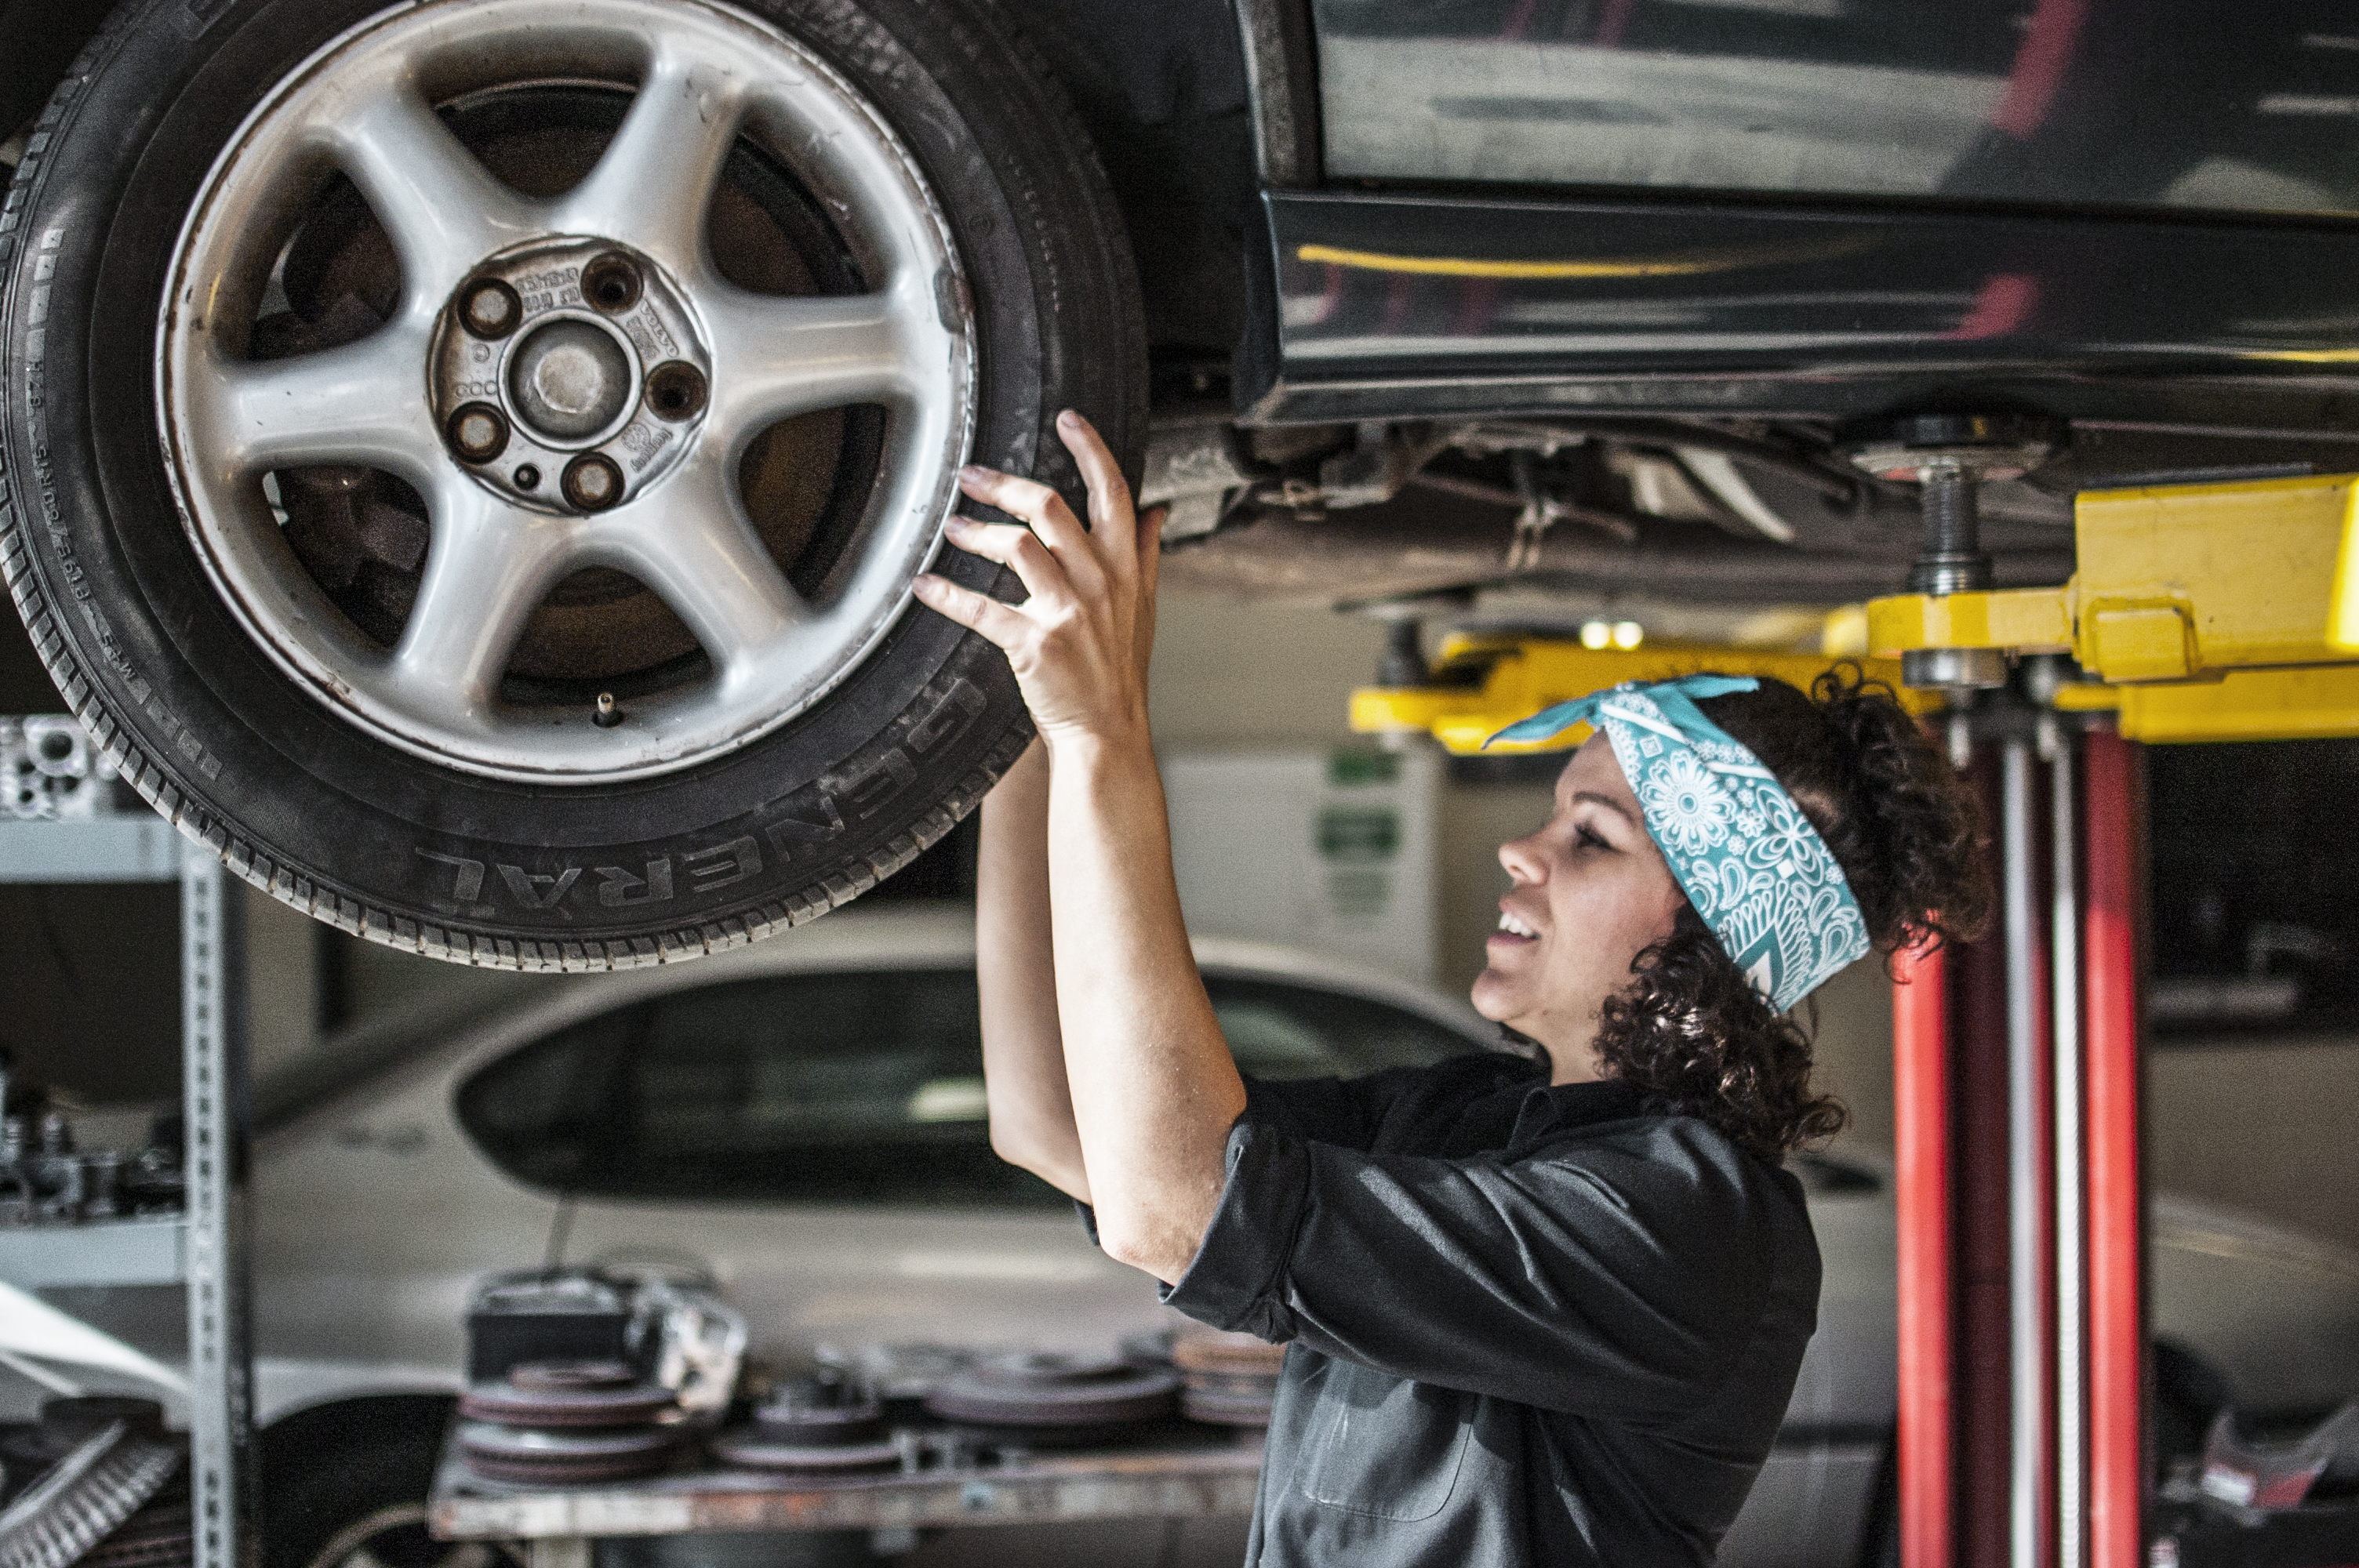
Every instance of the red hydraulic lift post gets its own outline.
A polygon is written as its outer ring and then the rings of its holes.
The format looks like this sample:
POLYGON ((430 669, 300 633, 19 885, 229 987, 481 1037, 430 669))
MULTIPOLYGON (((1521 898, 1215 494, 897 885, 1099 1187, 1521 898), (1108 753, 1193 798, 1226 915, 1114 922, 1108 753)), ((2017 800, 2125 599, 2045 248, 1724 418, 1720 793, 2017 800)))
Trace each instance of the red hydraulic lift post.
POLYGON ((2091 1568, 2143 1568, 2143 1195, 2139 1152, 2140 1080, 2136 914, 2138 839, 2143 825, 2134 746, 2114 732, 2093 730, 2085 740, 2087 881, 2085 925, 2088 1388, 2089 1401, 2087 1491, 2091 1568))
POLYGON ((1898 1484, 1901 1560, 1906 1568, 1951 1568, 1954 1543, 1952 1437, 1952 1311, 1949 1064, 1945 952, 1908 948, 1896 955, 1894 1004, 1898 1351, 1898 1484))

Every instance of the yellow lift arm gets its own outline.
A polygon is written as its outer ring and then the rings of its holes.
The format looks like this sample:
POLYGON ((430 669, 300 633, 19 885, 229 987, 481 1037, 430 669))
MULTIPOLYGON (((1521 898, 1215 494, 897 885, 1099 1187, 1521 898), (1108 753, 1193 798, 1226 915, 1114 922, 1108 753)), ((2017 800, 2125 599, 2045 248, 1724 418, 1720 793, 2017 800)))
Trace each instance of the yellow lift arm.
POLYGON ((2076 575, 2062 587, 1885 598, 1867 605, 1868 648, 1889 657, 1912 649, 1977 648, 2068 653, 2103 685, 2066 687, 2056 702, 2065 709, 2118 708, 2125 736, 2157 742, 2359 736, 2359 589, 2354 589, 2352 535, 2359 474, 2264 481, 2084 492, 2076 502, 2076 575))
MULTIPOLYGON (((1488 735, 1546 707, 1629 681, 1654 681, 1702 671, 1779 677, 1804 688, 1836 661, 1829 656, 1699 644, 1659 643, 1628 651, 1588 648, 1577 641, 1456 633, 1446 637, 1437 654, 1430 684, 1416 687, 1360 688, 1352 695, 1351 721, 1355 731, 1426 730, 1456 755, 1479 753, 1488 735)), ((1584 725, 1549 743, 1499 743, 1492 755, 1566 750, 1589 733, 1584 725)), ((1898 660, 1864 659, 1866 673, 1901 688, 1898 660)), ((1903 692, 1903 699, 1917 712, 1939 705, 1933 693, 1903 692)))
MULTIPOLYGON (((2077 573, 2062 587, 1892 597, 1871 601, 1865 611, 1865 671, 1900 688, 1900 654, 1916 649, 1977 648, 2071 654, 2095 682, 2063 687, 2055 706, 2065 710, 2117 709, 2124 735, 2159 743, 2359 736, 2359 474, 2250 482, 2084 492, 2076 503, 2077 573)), ((1429 730, 1452 753, 1474 754, 1495 730, 1544 707, 1630 680, 1655 680, 1701 670, 1777 676, 1803 687, 1834 661, 1828 656, 1692 644, 1651 645, 1630 651, 1589 648, 1571 641, 1454 633, 1441 643, 1429 685, 1355 690, 1350 710, 1356 731, 1429 730)), ((1493 752, 1562 750, 1584 736, 1585 729, 1542 745, 1498 745, 1493 752)), ((1940 705, 1936 693, 1904 690, 1903 700, 1919 713, 1940 705)))

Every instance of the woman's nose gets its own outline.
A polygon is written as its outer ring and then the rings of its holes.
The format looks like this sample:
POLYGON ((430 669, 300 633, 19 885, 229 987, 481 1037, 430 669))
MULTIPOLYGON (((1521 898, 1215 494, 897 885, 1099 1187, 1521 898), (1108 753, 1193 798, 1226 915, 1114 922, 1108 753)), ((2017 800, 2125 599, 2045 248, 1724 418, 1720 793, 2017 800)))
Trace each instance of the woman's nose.
POLYGON ((1538 881, 1541 877, 1540 860, 1530 836, 1503 842, 1498 850, 1498 859, 1513 881, 1519 885, 1538 881))

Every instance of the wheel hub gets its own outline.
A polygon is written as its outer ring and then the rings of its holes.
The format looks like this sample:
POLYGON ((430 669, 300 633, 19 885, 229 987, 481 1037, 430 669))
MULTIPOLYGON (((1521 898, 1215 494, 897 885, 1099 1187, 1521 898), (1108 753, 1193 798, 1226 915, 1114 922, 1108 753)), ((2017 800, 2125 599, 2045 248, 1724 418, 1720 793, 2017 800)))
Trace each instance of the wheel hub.
POLYGON ((612 424, 628 402, 636 378, 628 352, 609 330, 581 319, 562 319, 545 323, 526 335, 509 357, 506 387, 512 406, 528 427, 551 442, 573 443, 592 437, 612 424))
POLYGON ((504 497, 543 510, 573 514, 618 507, 661 479, 689 448, 708 402, 710 361, 681 289, 649 258, 608 241, 568 237, 523 246, 487 259, 454 294, 444 311, 431 354, 437 415, 453 454, 476 480, 504 497))

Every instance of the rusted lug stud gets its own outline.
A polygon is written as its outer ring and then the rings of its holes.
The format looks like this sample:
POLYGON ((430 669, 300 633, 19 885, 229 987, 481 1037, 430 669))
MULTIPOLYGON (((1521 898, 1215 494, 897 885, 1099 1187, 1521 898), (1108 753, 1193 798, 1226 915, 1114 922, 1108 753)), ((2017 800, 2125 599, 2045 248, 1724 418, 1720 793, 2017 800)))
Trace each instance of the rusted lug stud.
POLYGON ((603 455, 592 452, 575 457, 567 466, 561 477, 561 491, 567 503, 581 512, 596 512, 613 505, 621 498, 625 481, 618 466, 603 455))
POLYGON ((645 397, 647 406, 658 417, 675 422, 690 418, 704 407, 708 387, 703 374, 693 365, 682 361, 670 361, 658 366, 647 376, 645 397))
POLYGON ((621 314, 636 304, 642 293, 642 280, 638 268, 627 256, 611 252, 596 256, 583 267, 581 278, 582 297, 596 309, 610 314, 621 314))
POLYGON ((462 406, 451 415, 446 428, 451 446, 464 461, 479 464, 494 460, 506 449, 510 433, 506 419, 497 408, 488 404, 477 402, 462 406))
POLYGON ((601 691, 597 696, 593 705, 592 719, 594 724, 602 728, 614 727, 622 721, 623 714, 611 692, 601 691))
POLYGON ((514 330, 522 319, 521 300, 511 287, 499 279, 480 279, 467 286, 462 298, 461 318, 467 330, 478 338, 498 339, 514 330))

